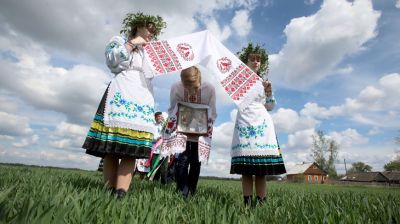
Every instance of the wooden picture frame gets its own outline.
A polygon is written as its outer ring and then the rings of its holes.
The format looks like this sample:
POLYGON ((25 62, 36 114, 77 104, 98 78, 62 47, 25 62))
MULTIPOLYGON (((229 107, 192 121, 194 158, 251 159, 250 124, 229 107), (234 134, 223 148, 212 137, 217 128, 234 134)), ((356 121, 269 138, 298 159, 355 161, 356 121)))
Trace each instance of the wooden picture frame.
POLYGON ((184 103, 178 103, 178 115, 177 128, 177 132, 195 135, 208 135, 208 106, 199 104, 184 103))

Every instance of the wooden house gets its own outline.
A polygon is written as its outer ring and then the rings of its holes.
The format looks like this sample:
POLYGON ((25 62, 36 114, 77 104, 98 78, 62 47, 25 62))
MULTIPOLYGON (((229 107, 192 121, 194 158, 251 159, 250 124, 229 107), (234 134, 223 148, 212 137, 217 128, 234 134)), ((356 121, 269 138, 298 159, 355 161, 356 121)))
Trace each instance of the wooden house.
POLYGON ((383 175, 388 178, 390 184, 400 184, 400 171, 385 171, 381 173, 383 174, 383 175))
POLYGON ((389 179, 384 175, 380 172, 361 172, 357 173, 349 173, 342 178, 341 179, 342 181, 361 182, 389 182, 389 179))
POLYGON ((297 164, 293 167, 287 172, 287 179, 288 181, 299 182, 303 182, 317 184, 322 184, 327 182, 328 180, 328 176, 327 172, 326 172, 319 167, 317 163, 304 163, 304 162, 301 164, 297 164))

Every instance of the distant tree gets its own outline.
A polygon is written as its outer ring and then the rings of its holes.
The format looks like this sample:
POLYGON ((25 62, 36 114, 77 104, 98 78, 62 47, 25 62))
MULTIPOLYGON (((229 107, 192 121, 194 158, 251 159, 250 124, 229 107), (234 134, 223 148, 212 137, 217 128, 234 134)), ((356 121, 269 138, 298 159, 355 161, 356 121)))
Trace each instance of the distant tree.
POLYGON ((316 135, 311 136, 313 137, 313 143, 311 151, 311 156, 318 165, 324 170, 332 177, 336 177, 337 175, 336 169, 334 164, 337 160, 339 147, 335 140, 326 138, 325 134, 320 130, 318 130, 316 135))
MULTIPOLYGON (((397 155, 394 160, 391 161, 384 165, 385 172, 386 171, 400 171, 400 151, 397 151, 397 155)), ((398 135, 399 136, 395 137, 395 143, 400 145, 400 129, 398 132, 398 135)))
POLYGON ((400 154, 396 156, 394 160, 391 161, 384 165, 385 172, 386 171, 400 171, 400 154))
POLYGON ((352 167, 348 170, 349 173, 360 172, 370 172, 372 171, 372 167, 367 164, 366 164, 362 162, 355 162, 357 163, 352 163, 352 167))

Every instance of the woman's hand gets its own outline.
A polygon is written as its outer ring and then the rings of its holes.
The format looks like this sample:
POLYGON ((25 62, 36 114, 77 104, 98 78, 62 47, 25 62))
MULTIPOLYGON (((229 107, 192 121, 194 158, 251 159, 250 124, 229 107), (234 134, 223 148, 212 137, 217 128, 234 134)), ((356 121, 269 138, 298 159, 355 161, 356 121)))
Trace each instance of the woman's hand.
POLYGON ((128 41, 125 45, 128 49, 128 50, 133 51, 137 49, 137 46, 142 44, 146 43, 146 40, 141 37, 142 36, 137 36, 137 37, 128 41))
POLYGON ((133 40, 132 38, 129 42, 132 44, 137 45, 143 44, 148 42, 143 38, 140 36, 135 37, 133 40))
POLYGON ((267 80, 268 81, 263 81, 262 83, 264 87, 264 91, 266 96, 268 97, 272 95, 272 84, 271 82, 267 80))

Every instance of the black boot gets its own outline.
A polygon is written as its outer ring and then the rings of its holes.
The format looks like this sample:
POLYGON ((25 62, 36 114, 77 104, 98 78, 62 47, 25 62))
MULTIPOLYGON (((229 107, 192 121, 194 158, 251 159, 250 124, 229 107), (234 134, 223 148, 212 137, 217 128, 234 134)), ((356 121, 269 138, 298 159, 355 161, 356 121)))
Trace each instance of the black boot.
POLYGON ((123 189, 117 189, 116 192, 116 197, 117 199, 121 199, 125 197, 126 193, 127 192, 123 189))
POLYGON ((243 196, 244 202, 244 206, 246 207, 250 207, 252 202, 252 196, 251 195, 249 196, 243 196))
POLYGON ((261 198, 260 196, 257 196, 257 205, 261 206, 262 205, 265 203, 265 199, 267 199, 265 197, 261 198))

